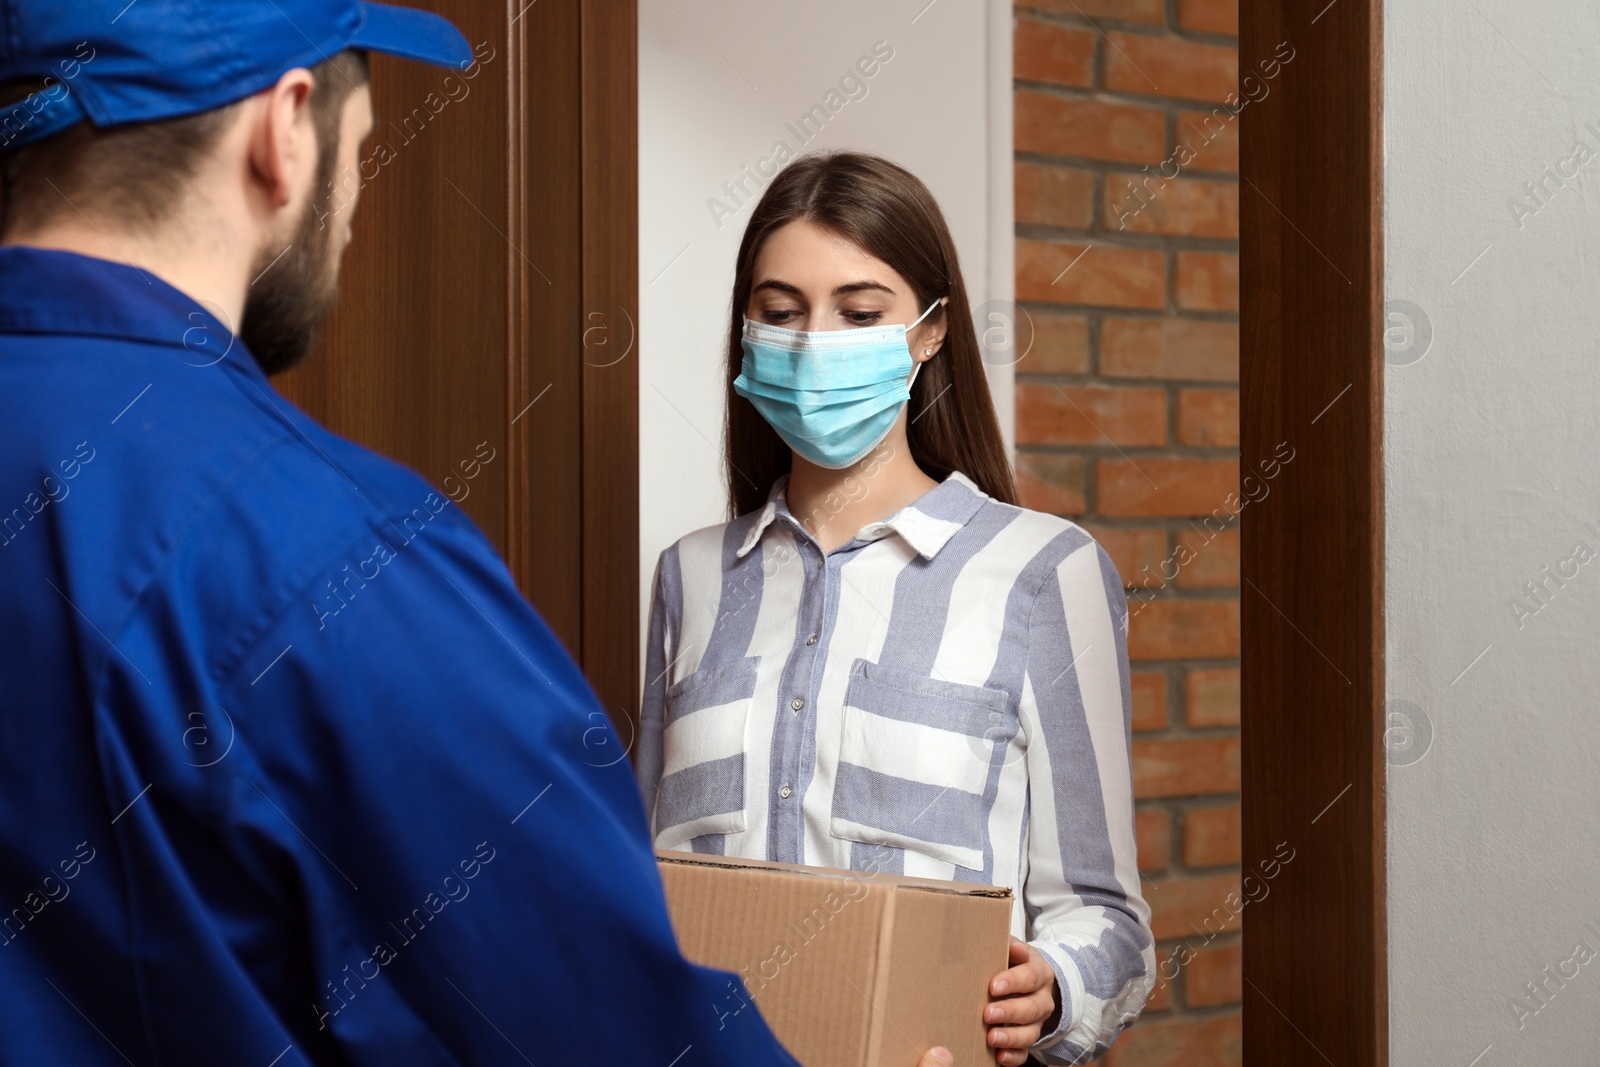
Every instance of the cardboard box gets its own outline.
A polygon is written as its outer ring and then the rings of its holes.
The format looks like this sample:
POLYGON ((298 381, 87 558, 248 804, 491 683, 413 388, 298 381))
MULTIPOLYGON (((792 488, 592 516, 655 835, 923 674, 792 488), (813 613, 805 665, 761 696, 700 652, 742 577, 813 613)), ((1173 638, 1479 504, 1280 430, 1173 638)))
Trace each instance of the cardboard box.
MULTIPOLYGON (((805 1067, 912 1067, 926 1049, 942 1044, 954 1053, 957 1067, 995 1064, 982 1019, 989 981, 1007 966, 1012 897, 1011 889, 869 872, 858 872, 658 850, 656 854, 679 944, 688 959, 738 973, 773 1031, 805 1067)), ((750 1008, 733 985, 717 1012, 730 1014, 750 1008)))

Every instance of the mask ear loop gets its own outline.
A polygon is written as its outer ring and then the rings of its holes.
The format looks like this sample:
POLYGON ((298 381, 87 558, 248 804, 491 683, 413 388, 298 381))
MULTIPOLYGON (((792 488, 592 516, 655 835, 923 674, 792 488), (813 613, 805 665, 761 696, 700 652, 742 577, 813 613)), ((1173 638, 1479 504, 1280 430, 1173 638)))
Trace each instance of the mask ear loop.
POLYGON ((948 301, 948 297, 941 297, 933 303, 907 327, 908 331, 917 325, 935 309, 948 301))

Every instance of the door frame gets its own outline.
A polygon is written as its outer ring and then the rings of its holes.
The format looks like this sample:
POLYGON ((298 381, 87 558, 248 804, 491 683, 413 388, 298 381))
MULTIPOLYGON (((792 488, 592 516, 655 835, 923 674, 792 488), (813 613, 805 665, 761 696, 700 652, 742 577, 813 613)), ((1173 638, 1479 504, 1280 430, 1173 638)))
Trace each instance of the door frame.
MULTIPOLYGON (((1304 6, 1281 0, 1240 0, 1239 53, 1245 65, 1288 42, 1297 53, 1270 93, 1241 114, 1241 471, 1269 486, 1241 520, 1241 684, 1243 889, 1251 902, 1243 951, 1245 1058, 1248 1063, 1388 1064, 1388 1012, 1384 771, 1385 673, 1381 335, 1383 316, 1381 1, 1340 0, 1304 6), (1281 462, 1270 482, 1257 469, 1269 457, 1281 462)), ((637 339, 637 16, 633 1, 572 0, 530 8, 520 20, 516 97, 530 121, 514 122, 513 167, 522 168, 532 145, 567 162, 529 177, 517 226, 523 237, 543 231, 577 254, 572 275, 549 286, 525 277, 514 304, 511 407, 518 410, 542 383, 562 376, 581 396, 579 432, 562 440, 540 441, 537 424, 516 423, 508 547, 514 574, 537 603, 554 597, 579 621, 576 654, 628 744, 634 735, 638 686, 638 383, 636 358, 596 357, 583 342, 591 315, 631 347, 637 339), (541 573, 537 560, 581 558, 578 575, 541 573), (574 507, 576 521, 550 521, 550 511, 574 507)))
POLYGON ((1242 521, 1242 845, 1247 879, 1284 844, 1293 851, 1247 916, 1243 953, 1245 1062, 1386 1065, 1388 1057, 1384 716, 1385 670, 1382 427, 1382 8, 1380 0, 1318 0, 1309 6, 1281 0, 1240 0, 1240 58, 1245 67, 1286 41, 1297 53, 1268 97, 1253 103, 1241 120, 1241 449, 1243 474, 1285 442, 1294 454, 1242 521))
POLYGON ((515 248, 536 250, 542 270, 513 270, 509 282, 507 423, 510 434, 507 562, 519 585, 562 637, 613 719, 625 747, 635 735, 639 694, 638 278, 637 99, 637 16, 635 0, 511 0, 508 10, 515 61, 510 82, 510 188, 519 190, 510 221, 515 248), (547 409, 536 407, 548 389, 547 409))

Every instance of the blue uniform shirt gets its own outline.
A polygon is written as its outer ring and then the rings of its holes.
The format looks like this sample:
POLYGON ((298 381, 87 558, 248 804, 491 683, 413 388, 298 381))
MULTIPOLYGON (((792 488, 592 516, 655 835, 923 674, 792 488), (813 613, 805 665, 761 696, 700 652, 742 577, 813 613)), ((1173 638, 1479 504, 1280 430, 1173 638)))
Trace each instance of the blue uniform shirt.
POLYGON ((481 533, 443 493, 408 471, 322 429, 276 393, 241 344, 191 298, 132 266, 62 252, 0 247, 0 1064, 298 1064, 792 1064, 730 974, 688 964, 675 946, 631 768, 585 680, 526 601, 481 533))

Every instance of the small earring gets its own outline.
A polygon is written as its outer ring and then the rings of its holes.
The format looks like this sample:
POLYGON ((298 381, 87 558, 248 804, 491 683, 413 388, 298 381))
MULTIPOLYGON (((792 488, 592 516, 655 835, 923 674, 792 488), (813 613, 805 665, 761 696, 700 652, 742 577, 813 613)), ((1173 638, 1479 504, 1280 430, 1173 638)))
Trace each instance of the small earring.
POLYGON ((932 348, 927 348, 929 349, 925 349, 925 355, 927 355, 931 356, 932 352, 932 348))

